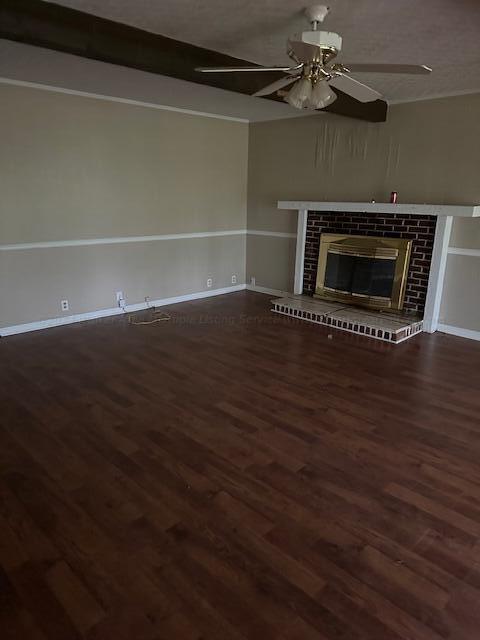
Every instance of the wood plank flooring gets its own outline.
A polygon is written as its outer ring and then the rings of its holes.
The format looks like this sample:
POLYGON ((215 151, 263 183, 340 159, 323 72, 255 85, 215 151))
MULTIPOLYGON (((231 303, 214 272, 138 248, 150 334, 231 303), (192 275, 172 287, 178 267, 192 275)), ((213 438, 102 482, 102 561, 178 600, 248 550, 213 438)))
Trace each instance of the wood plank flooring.
POLYGON ((440 334, 423 335, 397 347, 270 314, 268 296, 244 292, 170 307, 171 322, 132 327, 124 316, 0 339, 0 637, 4 640, 479 640, 480 628, 480 344, 440 334))

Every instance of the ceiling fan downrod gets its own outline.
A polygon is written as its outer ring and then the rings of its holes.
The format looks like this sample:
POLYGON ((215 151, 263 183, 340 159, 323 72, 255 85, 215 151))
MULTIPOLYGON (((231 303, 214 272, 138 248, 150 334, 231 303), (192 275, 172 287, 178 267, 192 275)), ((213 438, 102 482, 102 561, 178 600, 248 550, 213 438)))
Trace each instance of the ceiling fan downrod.
POLYGON ((309 7, 305 9, 305 14, 309 22, 311 23, 313 31, 317 31, 319 24, 323 23, 330 10, 330 8, 324 5, 317 4, 309 7))

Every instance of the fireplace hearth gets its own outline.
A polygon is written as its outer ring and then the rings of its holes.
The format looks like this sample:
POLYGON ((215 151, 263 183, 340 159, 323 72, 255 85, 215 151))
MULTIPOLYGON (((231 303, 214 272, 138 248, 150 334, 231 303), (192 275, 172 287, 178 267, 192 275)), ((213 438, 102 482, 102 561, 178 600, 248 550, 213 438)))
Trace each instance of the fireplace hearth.
POLYGON ((272 299, 272 312, 288 316, 296 320, 302 320, 325 326, 330 329, 334 329, 372 338, 393 344, 399 344, 423 331, 423 320, 410 314, 406 315, 396 312, 382 312, 371 310, 364 310, 353 307, 325 301, 302 295, 283 298, 272 299))

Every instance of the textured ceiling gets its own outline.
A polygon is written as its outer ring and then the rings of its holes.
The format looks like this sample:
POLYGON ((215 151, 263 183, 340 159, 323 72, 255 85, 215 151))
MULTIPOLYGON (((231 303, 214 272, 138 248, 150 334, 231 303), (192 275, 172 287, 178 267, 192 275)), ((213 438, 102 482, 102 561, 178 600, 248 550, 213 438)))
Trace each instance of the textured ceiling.
MULTIPOLYGON (((331 11, 325 23, 325 28, 339 33, 345 40, 341 60, 348 62, 415 63, 430 65, 435 71, 428 77, 418 77, 357 74, 358 78, 377 89, 391 102, 412 100, 480 91, 480 0, 329 0, 331 11)), ((286 61, 285 44, 288 36, 307 27, 303 14, 306 0, 166 0, 55 0, 56 3, 238 57, 262 64, 282 64, 286 61)))

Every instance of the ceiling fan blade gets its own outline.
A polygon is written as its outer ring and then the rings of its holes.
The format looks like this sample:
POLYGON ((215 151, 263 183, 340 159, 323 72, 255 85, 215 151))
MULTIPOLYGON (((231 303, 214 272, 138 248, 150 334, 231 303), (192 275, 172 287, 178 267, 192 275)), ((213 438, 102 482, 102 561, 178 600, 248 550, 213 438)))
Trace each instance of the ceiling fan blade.
POLYGON ((340 90, 345 93, 353 97, 357 100, 364 103, 374 101, 378 99, 382 99, 382 95, 373 89, 344 74, 340 74, 329 81, 329 85, 340 90))
POLYGON ((280 79, 268 85, 262 89, 253 94, 254 97, 260 97, 270 95, 294 82, 302 76, 298 75, 296 76, 292 76, 280 79))
POLYGON ((247 67, 197 67, 195 71, 203 73, 223 73, 246 72, 270 72, 275 71, 288 73, 289 72, 293 72, 299 69, 303 65, 298 65, 294 67, 261 67, 257 66, 247 67))
POLYGON ((352 72, 379 73, 391 73, 404 74, 423 75, 427 75, 432 72, 432 69, 426 65, 398 64, 357 64, 353 63, 351 64, 345 63, 342 65, 352 72))

